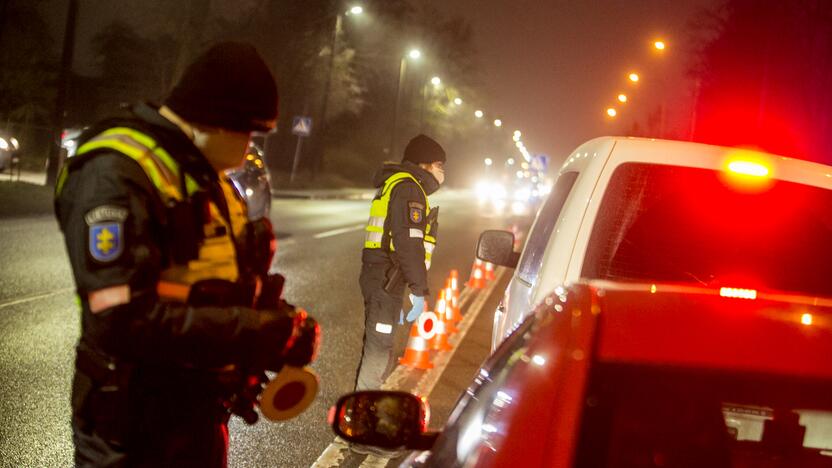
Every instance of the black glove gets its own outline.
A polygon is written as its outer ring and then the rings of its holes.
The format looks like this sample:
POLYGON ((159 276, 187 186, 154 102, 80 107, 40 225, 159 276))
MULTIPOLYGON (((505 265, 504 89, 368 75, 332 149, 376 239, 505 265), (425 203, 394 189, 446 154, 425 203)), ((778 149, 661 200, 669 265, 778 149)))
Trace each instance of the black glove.
POLYGON ((302 309, 297 308, 281 300, 277 308, 272 310, 262 311, 260 315, 260 327, 252 361, 255 366, 266 370, 279 371, 284 364, 301 367, 313 361, 316 357, 319 344, 320 328, 316 321, 312 318, 302 309))

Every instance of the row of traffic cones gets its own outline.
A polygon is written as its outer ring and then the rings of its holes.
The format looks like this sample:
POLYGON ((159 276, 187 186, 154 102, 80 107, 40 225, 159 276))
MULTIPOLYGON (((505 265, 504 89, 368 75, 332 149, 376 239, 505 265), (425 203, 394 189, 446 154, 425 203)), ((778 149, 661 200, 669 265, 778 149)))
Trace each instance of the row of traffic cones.
POLYGON ((418 369, 431 369, 433 365, 430 360, 430 352, 435 351, 445 351, 453 349, 448 338, 459 331, 456 325, 462 320, 459 304, 458 271, 452 269, 444 287, 439 293, 435 305, 434 311, 430 311, 426 303, 425 310, 411 328, 410 334, 404 356, 399 360, 401 364, 418 369))
POLYGON ((466 285, 473 289, 480 289, 484 288, 487 282, 495 279, 494 264, 477 259, 476 259, 472 269, 471 275, 466 285))

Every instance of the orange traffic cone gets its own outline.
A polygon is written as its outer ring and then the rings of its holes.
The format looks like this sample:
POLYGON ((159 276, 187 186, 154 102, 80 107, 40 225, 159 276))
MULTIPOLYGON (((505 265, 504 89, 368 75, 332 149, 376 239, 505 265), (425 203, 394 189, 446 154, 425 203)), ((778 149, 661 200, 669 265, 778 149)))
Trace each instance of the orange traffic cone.
POLYGON ((487 281, 491 281, 495 279, 494 268, 494 264, 493 264, 489 262, 485 262, 485 280, 487 281))
POLYGON ((439 320, 433 312, 424 312, 412 326, 404 356, 399 359, 400 364, 413 368, 426 370, 434 367, 430 361, 429 354, 429 341, 435 336, 436 330, 436 325, 439 320))
POLYGON ((453 288, 453 277, 448 281, 449 285, 445 290, 446 304, 446 313, 448 320, 452 325, 458 323, 462 320, 459 304, 459 291, 453 288))
POLYGON ((482 289, 484 286, 484 275, 483 268, 481 260, 477 259, 472 270, 471 276, 467 284, 467 286, 473 289, 482 289))
POLYGON ((452 289, 458 294, 459 287, 458 282, 458 270, 454 269, 451 269, 449 277, 452 289))
POLYGON ((442 290, 437 300, 435 313, 438 319, 436 325, 436 333, 429 345, 430 349, 438 351, 446 351, 452 349, 448 341, 449 330, 448 329, 448 322, 445 316, 447 309, 447 304, 445 298, 445 290, 442 290))

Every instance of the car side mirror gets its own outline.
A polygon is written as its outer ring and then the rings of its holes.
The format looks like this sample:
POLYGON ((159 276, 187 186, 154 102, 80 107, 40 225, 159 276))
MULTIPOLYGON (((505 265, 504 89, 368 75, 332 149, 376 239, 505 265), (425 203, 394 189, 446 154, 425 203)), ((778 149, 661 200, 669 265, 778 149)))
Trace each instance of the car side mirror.
POLYGON ((335 434, 351 443, 378 447, 390 450, 406 449, 421 450, 430 450, 439 433, 425 433, 429 419, 429 406, 422 398, 406 392, 388 391, 359 391, 342 396, 330 411, 329 420, 335 434))
POLYGON ((476 256, 480 259, 494 264, 511 268, 515 268, 519 261, 520 254, 514 251, 514 235, 511 231, 493 230, 488 230, 483 232, 480 236, 477 246, 476 256))

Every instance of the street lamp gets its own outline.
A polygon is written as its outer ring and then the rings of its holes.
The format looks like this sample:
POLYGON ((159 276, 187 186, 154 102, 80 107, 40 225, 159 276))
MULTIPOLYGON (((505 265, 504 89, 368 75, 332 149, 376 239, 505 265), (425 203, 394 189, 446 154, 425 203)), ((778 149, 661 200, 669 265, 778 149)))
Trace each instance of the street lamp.
POLYGON ((666 45, 664 41, 658 40, 654 42, 654 48, 659 51, 663 51, 666 47, 666 45))
POLYGON ((440 84, 441 86, 441 79, 437 76, 433 76, 430 81, 433 86, 438 87, 440 84))
POLYGON ((495 119, 493 123, 494 123, 494 126, 499 128, 500 127, 502 126, 502 122, 501 119, 495 119))
POLYGON ((455 105, 459 105, 458 106, 463 104, 463 100, 461 98, 457 97, 453 100, 453 101, 455 105))
POLYGON ((484 164, 487 166, 491 166, 493 163, 492 159, 490 158, 485 158, 484 160, 484 164))
POLYGON ((619 102, 624 103, 628 102, 628 98, 625 94, 621 93, 623 94, 619 94, 617 98, 619 102))
POLYGON ((482 110, 476 110, 474 113, 475 117, 479 119, 482 118, 483 118, 484 114, 482 110))
POLYGON ((403 91, 403 81, 405 77, 408 58, 415 61, 421 58, 422 54, 420 50, 416 48, 409 51, 406 55, 401 58, 400 67, 397 85, 396 99, 394 105, 393 117, 390 149, 391 147, 391 156, 395 157, 397 149, 396 147, 399 105, 401 99, 401 95, 403 91))
POLYGON ((631 72, 628 77, 630 81, 634 83, 638 82, 640 78, 638 74, 634 72, 631 72))
POLYGON ((606 113, 608 117, 613 118, 617 116, 617 111, 615 108, 609 107, 611 108, 607 108, 606 113))
MULTIPOLYGON (((325 133, 329 97, 331 92, 331 86, 335 57, 337 53, 338 38, 341 33, 343 25, 343 14, 337 13, 335 20, 335 25, 330 46, 330 54, 328 62, 328 67, 324 90, 324 94, 321 106, 321 114, 320 133, 322 136, 320 145, 323 145, 323 140, 325 133)), ((351 15, 358 16, 364 13, 363 7, 357 5, 350 8, 344 15, 351 15)), ((318 164, 315 164, 315 170, 318 170, 318 164)), ((323 151, 319 152, 322 156, 323 151)), ((320 162, 316 159, 316 163, 320 162)))
POLYGON ((515 161, 513 158, 509 158, 507 161, 507 164, 510 165, 514 165, 515 161))

